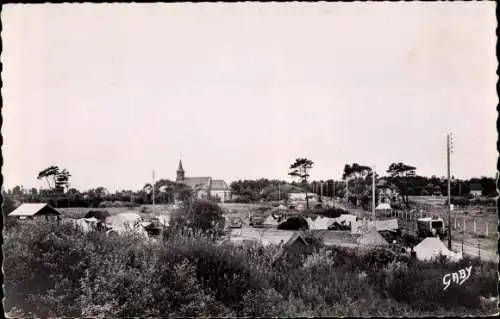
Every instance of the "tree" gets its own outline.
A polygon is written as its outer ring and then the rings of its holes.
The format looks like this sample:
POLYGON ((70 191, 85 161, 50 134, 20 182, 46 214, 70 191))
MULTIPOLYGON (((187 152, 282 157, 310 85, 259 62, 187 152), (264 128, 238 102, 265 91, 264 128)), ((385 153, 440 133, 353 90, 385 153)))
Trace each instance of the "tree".
POLYGON ((69 183, 69 178, 71 175, 67 169, 60 170, 58 166, 53 165, 43 170, 38 173, 37 179, 40 180, 44 178, 46 180, 50 190, 64 191, 64 189, 68 189, 70 184, 69 183), (52 180, 52 184, 50 183, 49 178, 52 180))
POLYGON ((51 166, 39 172, 37 178, 39 180, 43 178, 46 180, 50 190, 51 190, 55 187, 56 181, 56 176, 59 171, 59 167, 57 166, 51 166), (49 181, 49 177, 51 177, 53 181, 53 186, 49 181))
POLYGON ((314 162, 306 158, 297 158, 294 163, 290 165, 290 169, 291 171, 287 174, 293 177, 298 179, 304 187, 306 194, 306 206, 309 211, 309 204, 307 188, 307 180, 309 176, 308 171, 311 169, 314 162))
POLYGON ((371 173, 371 168, 365 165, 361 165, 357 163, 353 163, 352 165, 347 164, 345 165, 342 178, 347 181, 351 179, 355 182, 353 183, 347 183, 354 202, 355 203, 357 202, 359 197, 366 193, 368 186, 366 177, 371 173))
POLYGON ((18 185, 16 185, 12 190, 12 194, 16 196, 20 196, 23 195, 23 187, 18 185))
POLYGON ((223 216, 223 212, 222 208, 212 201, 195 199, 193 194, 191 205, 185 205, 184 208, 174 211, 172 216, 171 223, 174 228, 182 228, 185 226, 195 230, 200 230, 206 233, 209 233, 217 235, 221 235, 224 228, 224 224, 225 220, 223 216))
POLYGON ((389 179, 399 190, 401 196, 403 200, 403 202, 408 209, 409 205, 408 194, 413 190, 411 186, 411 178, 415 176, 416 167, 412 166, 400 162, 398 163, 392 163, 387 171, 390 176, 389 179))

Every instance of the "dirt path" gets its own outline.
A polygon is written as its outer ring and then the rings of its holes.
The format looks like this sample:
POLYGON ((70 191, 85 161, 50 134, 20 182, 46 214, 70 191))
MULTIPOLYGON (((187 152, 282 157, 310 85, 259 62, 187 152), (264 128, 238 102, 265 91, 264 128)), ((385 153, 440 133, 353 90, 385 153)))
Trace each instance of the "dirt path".
MULTIPOLYGON (((479 257, 482 259, 490 261, 497 262, 498 260, 498 255, 495 251, 487 250, 482 249, 479 251, 478 247, 469 246, 464 244, 463 249, 463 251, 465 255, 469 255, 475 257, 479 257)), ((452 242, 452 249, 456 251, 462 251, 462 246, 461 242, 457 242, 456 241, 452 242)))

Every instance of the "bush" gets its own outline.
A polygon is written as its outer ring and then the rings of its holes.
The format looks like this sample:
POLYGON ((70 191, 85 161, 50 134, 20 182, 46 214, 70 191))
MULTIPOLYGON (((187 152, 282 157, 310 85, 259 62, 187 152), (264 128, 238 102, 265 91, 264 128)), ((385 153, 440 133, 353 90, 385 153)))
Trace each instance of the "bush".
POLYGON ((304 230, 309 229, 309 227, 307 222, 303 217, 297 216, 296 216, 288 218, 284 223, 279 224, 277 228, 281 230, 304 230))
POLYGON ((340 217, 341 214, 348 214, 348 211, 345 210, 341 208, 335 207, 331 207, 329 208, 323 208, 312 211, 312 213, 319 215, 321 215, 325 217, 334 218, 340 217))
POLYGON ((233 317, 242 316, 261 317, 284 316, 379 316, 469 314, 487 311, 479 304, 480 296, 497 296, 497 271, 495 263, 484 263, 467 258, 457 263, 447 263, 442 260, 427 263, 398 256, 382 250, 369 251, 359 256, 359 251, 345 248, 321 248, 320 244, 314 246, 314 239, 309 232, 304 235, 308 244, 306 248, 296 247, 285 250, 276 246, 265 247, 259 246, 240 247, 227 243, 218 244, 201 231, 188 233, 176 229, 160 243, 146 241, 133 233, 112 237, 96 232, 83 233, 69 223, 53 223, 42 221, 26 221, 7 231, 4 236, 5 308, 21 316, 35 315, 45 317, 159 317, 168 315, 175 317, 233 317), (473 275, 461 286, 452 286, 444 292, 442 288, 442 275, 473 265, 473 275))
POLYGON ((178 229, 188 227, 194 230, 199 230, 218 236, 222 235, 224 228, 225 220, 223 216, 224 212, 220 206, 213 202, 205 200, 195 200, 192 204, 182 209, 177 210, 172 213, 172 217, 170 222, 172 227, 178 229), (190 206, 192 211, 188 211, 190 206))

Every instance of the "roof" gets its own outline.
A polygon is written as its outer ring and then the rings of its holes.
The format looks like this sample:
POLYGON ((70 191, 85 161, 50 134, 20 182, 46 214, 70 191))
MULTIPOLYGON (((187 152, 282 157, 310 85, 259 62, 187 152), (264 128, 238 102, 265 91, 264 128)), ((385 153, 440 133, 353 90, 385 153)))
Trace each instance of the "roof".
POLYGON ((60 215, 60 213, 52 207, 50 205, 42 203, 24 203, 8 215, 11 216, 24 216, 47 215, 60 215))
POLYGON ((204 188, 208 188, 208 187, 210 183, 211 177, 185 177, 183 181, 180 182, 183 183, 187 185, 187 186, 194 187, 197 185, 201 185, 204 188))
POLYGON ((178 169, 176 170, 180 171, 184 171, 183 167, 182 162, 180 159, 179 162, 178 169))
POLYGON ((471 183, 469 187, 470 191, 481 191, 483 190, 481 184, 475 183, 472 184, 471 183))
POLYGON ((90 210, 85 216, 85 218, 95 218, 103 220, 110 216, 110 214, 108 211, 104 210, 90 210))
POLYGON ((221 179, 216 179, 218 180, 212 180, 210 189, 211 188, 213 190, 228 190, 229 188, 229 187, 225 181, 221 179))
POLYGON ((350 231, 343 231, 321 230, 314 230, 313 233, 314 236, 322 240, 322 241, 326 246, 330 246, 357 245, 356 238, 357 240, 357 236, 353 235, 350 231))
POLYGON ((286 245, 290 245, 298 239, 303 239, 301 235, 295 231, 272 229, 274 228, 257 228, 245 227, 238 229, 232 229, 230 233, 230 240, 233 242, 240 242, 246 240, 258 242, 265 246, 272 245, 278 245, 282 244, 286 245))

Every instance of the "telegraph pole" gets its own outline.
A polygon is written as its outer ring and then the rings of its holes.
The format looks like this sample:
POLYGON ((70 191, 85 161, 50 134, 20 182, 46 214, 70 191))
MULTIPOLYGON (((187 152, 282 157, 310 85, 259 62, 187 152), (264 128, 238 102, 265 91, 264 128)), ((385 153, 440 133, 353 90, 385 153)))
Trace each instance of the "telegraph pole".
POLYGON ((450 153, 451 155, 453 145, 452 144, 452 134, 448 134, 447 137, 447 172, 448 182, 447 184, 448 188, 447 192, 448 198, 448 249, 451 250, 451 190, 450 169, 450 153))
POLYGON ((153 169, 152 178, 152 196, 153 212, 155 209, 155 173, 153 169))
POLYGON ((372 210, 373 218, 374 222, 376 218, 375 211, 375 202, 376 204, 375 197, 375 165, 372 169, 372 210))
POLYGON ((349 200, 349 196, 348 183, 348 178, 346 175, 346 182, 345 180, 346 186, 346 196, 347 204, 349 200))

